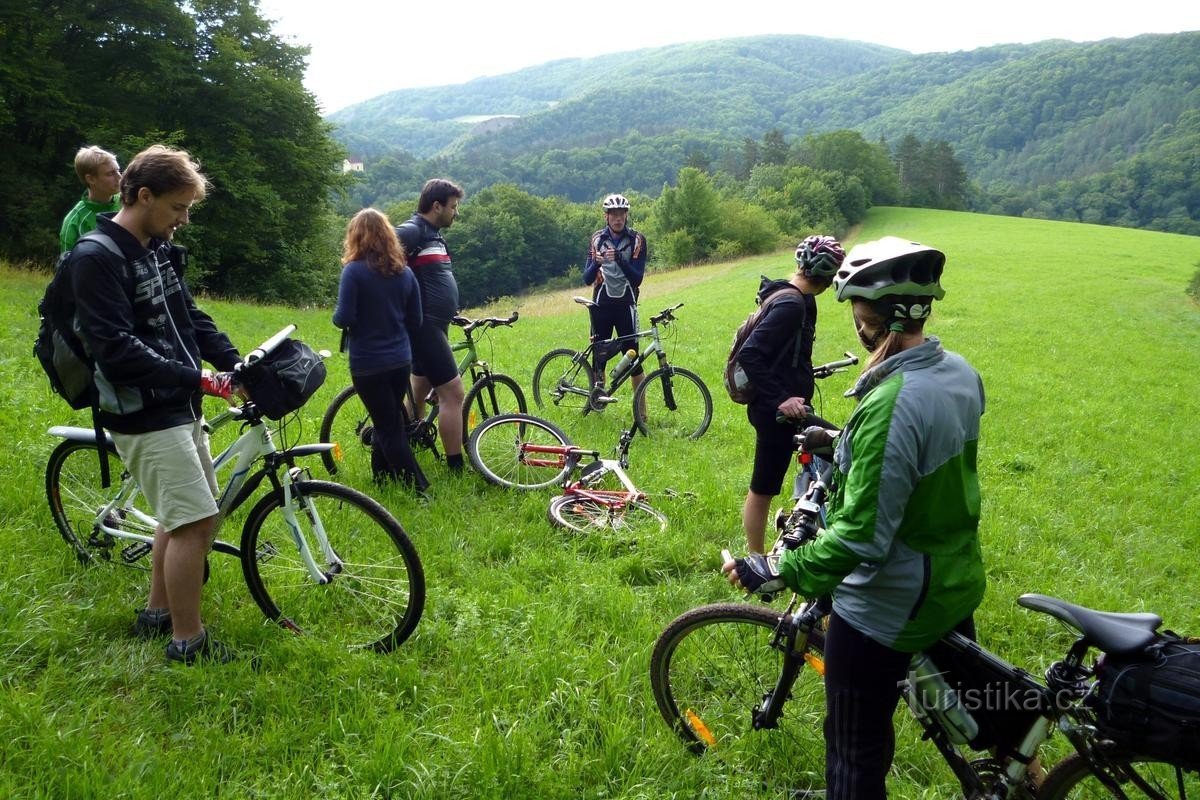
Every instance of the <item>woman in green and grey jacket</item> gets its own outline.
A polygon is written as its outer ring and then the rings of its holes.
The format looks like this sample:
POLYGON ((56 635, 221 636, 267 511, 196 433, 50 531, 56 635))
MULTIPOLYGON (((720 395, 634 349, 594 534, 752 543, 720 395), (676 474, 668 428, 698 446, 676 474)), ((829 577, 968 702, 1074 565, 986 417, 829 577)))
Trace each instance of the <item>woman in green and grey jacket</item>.
POLYGON ((833 606, 826 638, 826 796, 829 800, 886 798, 885 780, 894 752, 893 714, 912 654, 928 647, 954 628, 973 635, 971 615, 984 596, 985 578, 977 532, 981 505, 976 460, 984 393, 979 375, 960 355, 944 350, 939 340, 923 332, 934 301, 945 296, 940 281, 946 256, 935 249, 892 236, 853 248, 833 281, 838 301, 851 300, 857 336, 871 355, 865 370, 850 393, 859 403, 840 435, 813 428, 805 431, 805 449, 831 451, 836 468, 827 513, 827 526, 813 542, 785 554, 776 565, 755 554, 725 563, 731 583, 752 592, 776 591, 786 586, 809 597, 832 594, 833 606))

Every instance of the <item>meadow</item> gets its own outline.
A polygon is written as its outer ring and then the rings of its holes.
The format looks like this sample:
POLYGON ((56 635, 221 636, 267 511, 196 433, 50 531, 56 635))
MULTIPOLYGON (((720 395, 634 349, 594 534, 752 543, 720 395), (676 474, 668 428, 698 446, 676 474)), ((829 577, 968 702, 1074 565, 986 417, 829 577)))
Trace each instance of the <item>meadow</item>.
MULTIPOLYGON (((171 667, 160 644, 133 640, 127 630, 147 588, 145 572, 79 565, 58 536, 45 502, 43 473, 53 424, 87 424, 52 395, 30 352, 45 275, 1 268, 0 347, 0 439, 6 443, 0 506, 0 638, 0 796, 26 798, 728 798, 763 795, 754 782, 686 752, 658 716, 648 684, 648 658, 656 637, 669 621, 694 605, 737 598, 717 572, 721 548, 741 551, 740 510, 754 444, 743 410, 726 399, 718 378, 733 331, 750 310, 759 275, 786 276, 793 262, 789 253, 653 274, 643 287, 642 317, 683 301, 669 347, 673 362, 703 375, 713 393, 716 414, 710 431, 698 441, 635 440, 629 471, 671 520, 666 533, 638 540, 570 534, 545 521, 550 493, 515 494, 433 466, 431 500, 421 504, 399 489, 377 489, 352 469, 344 478, 387 504, 413 538, 424 564, 430 596, 415 637, 388 656, 341 652, 267 624, 249 598, 237 562, 215 554, 203 610, 209 626, 246 657, 227 666, 171 667)), ((983 645, 1037 674, 1063 654, 1071 638, 1047 617, 1020 610, 1013 601, 1023 592, 1042 592, 1107 610, 1154 610, 1176 631, 1200 634, 1194 588, 1200 573, 1195 555, 1200 522, 1200 308, 1184 293, 1200 262, 1200 237, 955 212, 874 208, 854 239, 902 235, 946 250, 945 297, 927 328, 979 369, 988 392, 980 449, 984 510, 981 532, 990 586, 976 617, 983 645)), ((515 328, 490 335, 483 356, 527 388, 537 358, 552 347, 584 344, 586 313, 559 291, 499 302, 474 313, 522 313, 515 328)), ((337 350, 329 309, 266 307, 207 299, 200 303, 244 350, 291 321, 312 345, 337 350)), ((905 722, 890 788, 896 798, 952 797, 953 779, 905 722)), ((845 306, 822 294, 814 362, 860 351, 845 306)), ((562 421, 576 442, 611 449, 628 418, 628 393, 602 416, 562 421)), ((302 412, 300 440, 316 440, 321 411, 348 379, 344 357, 333 357, 326 384, 302 412)), ((830 420, 846 419, 854 370, 825 381, 819 407, 830 420)), ((235 514, 223 536, 236 542, 242 519, 235 514)))

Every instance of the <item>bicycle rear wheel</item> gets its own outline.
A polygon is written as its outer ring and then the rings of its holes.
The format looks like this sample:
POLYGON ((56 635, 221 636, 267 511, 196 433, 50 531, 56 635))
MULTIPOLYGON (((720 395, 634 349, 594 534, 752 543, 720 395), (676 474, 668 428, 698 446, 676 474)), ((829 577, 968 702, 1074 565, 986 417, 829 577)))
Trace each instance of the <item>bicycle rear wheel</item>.
MULTIPOLYGON (((121 541, 107 534, 98 533, 95 524, 98 513, 121 491, 125 468, 116 452, 108 447, 106 456, 112 485, 107 489, 101 488, 99 450, 95 443, 70 440, 64 440, 57 445, 49 457, 46 472, 46 491, 51 513, 60 534, 82 564, 111 562, 146 569, 150 568, 149 547, 141 543, 127 540, 121 541)), ((152 511, 139 490, 131 486, 121 504, 114 509, 106 520, 106 525, 153 537, 152 511)))
POLYGON ((474 383, 464 398, 462 431, 464 444, 469 438, 470 433, 481 421, 506 413, 524 413, 528 410, 523 392, 516 381, 509 376, 497 373, 490 373, 474 383))
POLYGON ((339 447, 321 454, 323 464, 330 475, 337 474, 340 465, 346 462, 365 465, 369 470, 373 428, 370 417, 354 386, 348 386, 337 394, 324 413, 319 430, 319 441, 323 443, 335 443, 339 447))
POLYGON ((685 612, 668 626, 656 641, 650 664, 653 696, 665 721, 693 752, 718 760, 728 770, 729 796, 763 796, 763 792, 824 787, 824 754, 823 721, 825 709, 824 684, 816 666, 822 670, 823 634, 813 630, 805 657, 810 666, 801 670, 790 691, 785 713, 776 729, 753 730, 751 713, 762 704, 765 693, 774 689, 782 667, 783 653, 771 646, 782 612, 770 608, 723 602, 685 612))
MULTIPOLYGON (((1200 773, 1148 757, 1122 753, 1114 749, 1104 751, 1106 761, 1113 766, 1112 773, 1125 795, 1130 798, 1156 798, 1182 800, 1186 798, 1200 798, 1200 773)), ((1077 753, 1073 753, 1056 764, 1046 777, 1038 793, 1039 800, 1110 800, 1115 794, 1100 782, 1087 760, 1077 753)))
POLYGON ((617 509, 597 500, 577 495, 565 495, 554 498, 551 502, 548 511, 550 521, 559 526, 584 533, 610 531, 627 536, 634 536, 664 531, 667 526, 667 517, 643 501, 630 502, 617 509))
POLYGON ((651 372, 634 392, 634 405, 636 422, 640 431, 648 436, 658 433, 665 433, 683 438, 696 439, 703 435, 711 423, 713 411, 713 403, 710 392, 700 377, 687 369, 671 366, 651 372))
POLYGON ((489 483, 507 488, 534 489, 561 484, 571 469, 562 453, 540 453, 527 451, 528 446, 566 447, 572 445, 568 436, 552 423, 526 414, 503 414, 486 420, 476 427, 467 443, 467 454, 472 465, 489 483))
POLYGON ((323 481, 297 481, 291 484, 297 530, 293 530, 284 514, 282 489, 265 496, 250 512, 244 528, 241 548, 243 573, 250 591, 265 616, 288 628, 349 648, 388 652, 406 640, 415 629, 423 611, 426 590, 423 570, 417 552, 398 521, 380 504, 350 487, 323 481), (298 536, 304 539, 327 582, 316 582, 302 560, 294 538, 298 536), (322 530, 330 550, 322 550, 322 530))
POLYGON ((581 411, 590 407, 590 395, 595 379, 592 370, 578 351, 565 348, 560 348, 551 351, 542 357, 535 368, 533 375, 533 396, 538 409, 557 408, 581 411))

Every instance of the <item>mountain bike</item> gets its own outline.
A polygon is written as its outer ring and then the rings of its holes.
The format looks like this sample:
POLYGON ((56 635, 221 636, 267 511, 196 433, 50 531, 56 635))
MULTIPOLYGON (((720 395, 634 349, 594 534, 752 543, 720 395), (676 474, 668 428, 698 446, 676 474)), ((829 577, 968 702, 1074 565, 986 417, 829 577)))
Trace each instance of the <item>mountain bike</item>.
MULTIPOLYGON (((511 327, 518 319, 518 311, 507 318, 494 317, 473 319, 457 315, 451 323, 462 329, 465 339, 451 346, 452 351, 459 354, 458 370, 461 377, 469 376, 469 386, 463 402, 463 441, 479 421, 501 413, 527 410, 525 397, 518 383, 511 377, 491 370, 490 365, 478 357, 478 344, 483 334, 496 327, 511 327)), ((321 454, 322 462, 330 475, 336 474, 340 463, 352 452, 364 452, 365 458, 350 457, 368 466, 370 462, 370 450, 373 444, 373 427, 370 416, 353 386, 349 386, 337 394, 324 413, 319 432, 319 440, 323 443, 334 443, 336 447, 321 454)), ((440 459, 437 422, 438 408, 436 391, 432 389, 424 399, 426 412, 422 418, 407 420, 409 442, 415 454, 424 451, 440 459)))
POLYGON ((581 532, 608 530, 624 533, 633 533, 666 530, 666 516, 650 505, 646 494, 637 487, 627 473, 629 448, 638 428, 633 424, 620 435, 616 459, 603 458, 599 450, 576 447, 555 424, 526 414, 506 414, 484 420, 468 440, 467 452, 473 466, 490 483, 508 488, 535 489, 560 484, 563 493, 551 501, 547 514, 553 524, 581 532), (621 488, 603 488, 602 483, 611 475, 621 488))
MULTIPOLYGON (((959 783, 963 797, 974 799, 1200 798, 1200 774, 1193 768, 1126 749, 1098 733, 1095 713, 1097 665, 1086 660, 1091 649, 1115 657, 1140 652, 1157 638, 1159 615, 1100 612, 1041 594, 1024 594, 1016 600, 1022 607, 1048 614, 1071 630, 1075 638, 1065 656, 1048 667, 1043 682, 954 631, 924 653, 915 656, 907 679, 898 687, 926 740, 931 741, 959 783), (1040 782, 1031 767, 1053 730, 1060 730, 1075 752, 1060 760, 1040 782)), ((664 720, 693 752, 712 758, 728 770, 731 787, 754 791, 756 796, 798 790, 820 797, 824 767, 824 624, 830 608, 828 599, 793 596, 785 611, 741 603, 718 603, 690 610, 670 623, 655 643, 649 672, 654 698, 664 720)), ((770 556, 776 557, 815 538, 829 470, 802 497, 770 556)))
MULTIPOLYGON (((251 399, 228 407, 205 426, 213 430, 240 425, 241 433, 213 462, 225 485, 218 500, 220 527, 231 513, 251 499, 265 480, 267 489, 246 515, 239 545, 216 539, 213 551, 239 558, 249 593, 267 618, 290 630, 329 640, 350 648, 387 652, 408 639, 422 615, 426 591, 423 570, 417 551, 398 521, 380 504, 353 488, 314 479, 298 460, 329 451, 331 444, 289 445, 289 427, 299 422, 296 412, 283 418, 274 431, 251 399)), ((149 568, 150 547, 158 524, 133 477, 124 468, 106 431, 106 450, 112 476, 121 476, 109 489, 101 488, 98 439, 93 429, 55 425, 48 432, 62 439, 50 455, 46 470, 46 491, 52 515, 60 534, 82 563, 149 568)), ((296 327, 289 325, 243 359, 246 367, 273 351, 296 327)))
MULTIPOLYGON (((657 359, 657 368, 649 372, 633 394, 635 424, 645 436, 655 430, 693 439, 703 436, 712 420, 713 406, 711 394, 701 378, 692 371, 670 364, 663 344, 665 331, 676 319, 674 314, 684 303, 679 303, 650 318, 651 328, 630 335, 602 340, 593 335, 583 352, 561 347, 551 350, 540 359, 533 373, 533 397, 537 407, 576 410, 583 414, 601 411, 617 399, 613 396, 635 371, 653 357, 657 359), (595 367, 627 348, 627 352, 614 369, 611 384, 606 384, 604 374, 595 367), (637 339, 649 339, 640 353, 636 351, 637 339)), ((591 309, 596 303, 578 295, 573 301, 591 309)))

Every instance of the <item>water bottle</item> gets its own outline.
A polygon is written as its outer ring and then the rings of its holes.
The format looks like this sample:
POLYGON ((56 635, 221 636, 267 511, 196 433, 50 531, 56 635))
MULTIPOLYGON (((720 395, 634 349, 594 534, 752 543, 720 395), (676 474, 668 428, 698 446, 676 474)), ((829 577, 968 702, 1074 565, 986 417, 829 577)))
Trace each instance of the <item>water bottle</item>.
POLYGON ((905 698, 919 718, 933 721, 946 732, 951 742, 958 745, 969 744, 979 733, 978 724, 974 718, 962 705, 957 693, 947 682, 944 676, 924 653, 915 655, 910 664, 905 698))
POLYGON ((633 349, 629 349, 624 353, 619 361, 610 372, 610 376, 615 380, 625 373, 630 367, 637 356, 637 351, 633 349))

